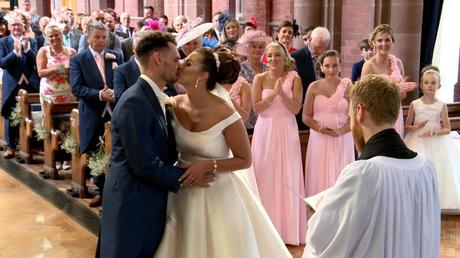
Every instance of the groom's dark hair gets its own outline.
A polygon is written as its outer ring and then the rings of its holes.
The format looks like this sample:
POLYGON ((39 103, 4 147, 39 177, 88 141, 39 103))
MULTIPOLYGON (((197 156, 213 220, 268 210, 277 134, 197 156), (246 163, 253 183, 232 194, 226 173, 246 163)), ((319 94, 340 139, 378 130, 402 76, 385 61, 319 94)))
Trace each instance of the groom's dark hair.
POLYGON ((150 31, 140 32, 140 38, 137 45, 135 49, 136 55, 137 60, 139 61, 141 65, 146 65, 150 56, 154 52, 158 52, 163 50, 167 50, 169 47, 169 43, 176 45, 176 41, 174 37, 170 33, 166 32, 150 31))

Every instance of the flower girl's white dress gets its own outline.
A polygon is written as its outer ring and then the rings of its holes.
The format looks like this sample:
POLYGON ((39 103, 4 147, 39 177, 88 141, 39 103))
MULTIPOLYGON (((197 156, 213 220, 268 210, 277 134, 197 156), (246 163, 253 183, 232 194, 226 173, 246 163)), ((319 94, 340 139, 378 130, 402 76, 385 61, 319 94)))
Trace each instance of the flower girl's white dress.
POLYGON ((460 209, 460 150, 453 140, 451 135, 447 135, 428 137, 418 137, 428 131, 441 129, 441 112, 444 104, 438 100, 432 104, 425 104, 419 99, 412 102, 415 114, 414 120, 414 124, 429 120, 423 128, 407 134, 405 141, 408 147, 414 151, 424 156, 433 163, 436 170, 437 175, 440 203, 441 209, 460 209))

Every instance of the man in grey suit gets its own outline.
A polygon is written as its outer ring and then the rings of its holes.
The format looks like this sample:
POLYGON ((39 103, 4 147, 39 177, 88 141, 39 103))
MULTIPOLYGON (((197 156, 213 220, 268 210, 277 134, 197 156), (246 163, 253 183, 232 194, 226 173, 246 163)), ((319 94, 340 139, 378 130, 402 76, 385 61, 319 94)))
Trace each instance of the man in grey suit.
POLYGON ((72 27, 71 20, 69 16, 63 13, 64 14, 61 14, 55 19, 64 26, 63 33, 63 43, 66 47, 70 47, 76 50, 78 50, 78 49, 80 38, 82 34, 77 30, 73 30, 72 27))

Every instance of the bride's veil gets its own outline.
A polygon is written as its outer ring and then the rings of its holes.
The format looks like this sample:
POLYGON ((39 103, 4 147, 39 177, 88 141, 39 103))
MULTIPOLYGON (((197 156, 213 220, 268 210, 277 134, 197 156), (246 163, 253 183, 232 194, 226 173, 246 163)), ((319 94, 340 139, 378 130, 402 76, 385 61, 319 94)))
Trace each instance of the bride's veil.
POLYGON ((231 98, 227 90, 221 85, 217 83, 216 84, 215 89, 210 92, 217 96, 223 99, 229 104, 233 107, 233 102, 232 104, 231 98))

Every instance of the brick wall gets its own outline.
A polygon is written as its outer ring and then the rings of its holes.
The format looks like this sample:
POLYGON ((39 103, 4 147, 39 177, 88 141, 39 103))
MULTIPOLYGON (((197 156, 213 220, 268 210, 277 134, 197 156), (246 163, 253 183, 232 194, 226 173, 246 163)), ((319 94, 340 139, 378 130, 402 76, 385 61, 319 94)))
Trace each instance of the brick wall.
POLYGON ((370 5, 368 0, 342 0, 342 30, 341 49, 336 49, 342 54, 342 76, 347 77, 351 77, 351 71, 353 63, 361 59, 360 52, 358 47, 359 41, 368 37, 374 26, 374 7, 370 5))

